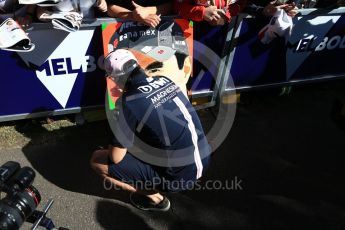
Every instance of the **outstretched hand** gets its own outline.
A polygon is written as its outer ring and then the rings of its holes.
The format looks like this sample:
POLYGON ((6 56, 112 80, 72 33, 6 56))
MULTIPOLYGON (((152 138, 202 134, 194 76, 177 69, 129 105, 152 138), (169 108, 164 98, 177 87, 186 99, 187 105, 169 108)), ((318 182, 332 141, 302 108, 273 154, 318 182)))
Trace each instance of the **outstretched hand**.
POLYGON ((151 27, 157 27, 159 24, 161 20, 160 16, 162 15, 160 15, 151 14, 140 22, 142 22, 142 23, 151 27))
POLYGON ((218 10, 216 6, 209 6, 207 7, 206 7, 204 12, 203 19, 208 22, 217 21, 222 18, 221 17, 219 14, 218 10))
POLYGON ((137 4, 133 1, 132 2, 133 7, 134 5, 133 15, 134 19, 142 20, 143 19, 147 17, 151 14, 146 8, 137 4))
POLYGON ((226 22, 226 18, 225 11, 221 9, 217 9, 216 13, 221 17, 218 19, 214 19, 208 23, 211 25, 214 26, 220 26, 225 24, 226 22))
POLYGON ((134 20, 142 23, 149 26, 154 27, 155 27, 160 23, 161 19, 160 15, 152 14, 149 9, 138 4, 133 1, 132 0, 132 4, 135 8, 132 12, 134 20))
POLYGON ((270 17, 274 15, 278 9, 283 9, 290 17, 294 17, 298 12, 298 8, 296 7, 295 3, 288 4, 276 5, 271 3, 264 7, 263 12, 264 16, 270 17))
POLYGON ((293 17, 298 13, 298 9, 295 3, 294 2, 290 4, 284 4, 280 6, 277 6, 281 9, 285 10, 285 11, 287 14, 288 15, 291 17, 293 17))

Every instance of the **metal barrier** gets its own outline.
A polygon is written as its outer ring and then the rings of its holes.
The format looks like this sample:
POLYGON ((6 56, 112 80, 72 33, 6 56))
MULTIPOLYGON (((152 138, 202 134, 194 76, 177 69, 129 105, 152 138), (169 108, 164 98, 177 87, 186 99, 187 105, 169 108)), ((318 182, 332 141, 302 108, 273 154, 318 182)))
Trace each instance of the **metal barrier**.
MULTIPOLYGON (((204 23, 194 23, 194 40, 210 48, 220 57, 218 67, 214 78, 205 66, 195 60, 191 88, 197 80, 197 87, 193 89, 192 100, 199 98, 206 98, 205 103, 199 107, 207 107, 215 105, 220 96, 235 90, 246 90, 257 88, 288 85, 333 79, 345 76, 345 71, 342 58, 344 54, 345 42, 345 7, 332 10, 323 10, 309 9, 301 10, 300 15, 294 18, 294 26, 291 36, 286 40, 282 38, 277 38, 267 45, 261 44, 257 35, 261 28, 268 23, 268 18, 253 18, 241 15, 232 21, 230 25, 221 27, 212 27, 204 23)), ((29 35, 37 48, 31 53, 13 53, 5 51, 0 51, 0 121, 6 121, 20 119, 73 113, 77 113, 86 110, 104 107, 105 84, 104 73, 102 69, 103 51, 100 24, 118 22, 114 19, 105 18, 85 22, 80 31, 73 33, 67 33, 63 31, 53 30, 50 24, 43 23, 33 24, 29 35)), ((197 55, 203 55, 202 51, 194 50, 194 60, 198 59, 197 55)))
POLYGON ((345 25, 345 7, 331 10, 323 9, 304 9, 300 10, 300 14, 293 19, 294 26, 291 34, 286 41, 282 38, 276 39, 266 46, 259 42, 258 33, 263 26, 267 24, 267 19, 260 19, 248 17, 242 15, 237 19, 231 45, 228 50, 229 55, 226 63, 227 69, 224 71, 222 83, 222 92, 229 92, 235 90, 240 91, 261 88, 307 83, 323 80, 345 77, 345 70, 342 59, 345 53, 345 35, 344 31, 345 25))
MULTIPOLYGON (((75 113, 104 107, 105 87, 104 71, 102 69, 103 56, 102 35, 102 24, 117 23, 115 19, 104 18, 85 22, 79 31, 71 33, 53 29, 49 23, 35 23, 30 30, 30 38, 36 46, 34 51, 27 53, 16 53, 4 51, 0 51, 0 66, 2 70, 0 84, 0 121, 4 121, 75 113)), ((192 98, 208 97, 213 98, 213 80, 208 78, 206 74, 196 89, 193 90, 192 98)), ((205 43, 209 41, 208 35, 204 33, 198 39, 205 43)), ((219 35, 222 28, 211 28, 219 35)), ((214 49, 222 49, 222 43, 215 45, 214 49)), ((196 62, 194 72, 197 76, 198 66, 196 62)), ((171 21, 172 17, 167 17, 163 19, 171 21)))

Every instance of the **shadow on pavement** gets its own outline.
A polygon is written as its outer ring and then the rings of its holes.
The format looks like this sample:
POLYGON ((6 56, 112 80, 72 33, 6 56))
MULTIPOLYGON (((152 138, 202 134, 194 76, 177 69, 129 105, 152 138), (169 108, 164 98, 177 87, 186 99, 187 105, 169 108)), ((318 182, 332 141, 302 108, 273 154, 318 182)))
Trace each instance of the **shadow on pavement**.
POLYGON ((107 201, 98 201, 96 209, 97 209, 96 216, 97 220, 100 224, 105 230, 122 229, 152 229, 145 222, 141 217, 130 211, 130 209, 114 203, 107 201))
POLYGON ((173 194, 172 199, 175 203, 176 214, 185 218, 176 226, 186 229, 192 226, 198 226, 202 229, 290 229, 345 229, 345 157, 344 153, 345 145, 345 132, 334 124, 330 115, 336 92, 325 89, 317 90, 297 91, 286 97, 274 97, 268 94, 253 93, 250 97, 250 104, 240 104, 232 130, 223 144, 213 155, 212 162, 207 174, 202 180, 201 187, 205 187, 206 183, 218 181, 224 186, 227 180, 230 189, 204 189, 187 191, 180 194, 173 194), (237 180, 241 186, 235 186, 237 180))
POLYGON ((57 130, 49 131, 40 124, 26 124, 25 126, 17 127, 17 129, 31 139, 30 143, 24 146, 22 150, 34 169, 50 182, 61 188, 69 191, 109 198, 114 198, 122 200, 127 199, 128 194, 121 191, 107 191, 103 189, 103 182, 101 178, 96 175, 90 167, 89 161, 93 152, 99 148, 107 148, 108 142, 110 135, 106 121, 102 122, 98 122, 77 126, 64 127, 57 130))
MULTIPOLYGON (((241 188, 227 190, 205 189, 188 191, 176 194, 168 194, 172 204, 171 210, 166 214, 145 213, 108 202, 98 202, 97 207, 97 219, 105 229, 116 229, 137 227, 144 228, 192 229, 280 229, 311 229, 315 230, 334 229, 345 229, 345 132, 337 127, 331 120, 330 112, 335 98, 340 95, 345 97, 343 88, 321 88, 314 90, 304 89, 284 97, 279 97, 266 94, 254 93, 247 104, 243 102, 239 105, 235 122, 229 135, 222 145, 214 154, 212 163, 208 173, 201 183, 203 186, 208 181, 219 181, 223 184, 227 181, 240 180, 241 188)), ((33 141, 22 149, 34 168, 49 181, 62 188, 70 191, 99 196, 115 198, 128 202, 127 194, 119 192, 107 192, 102 189, 102 182, 91 170, 88 163, 92 153, 100 145, 107 146, 110 135, 106 121, 78 127, 69 127, 62 130, 64 136, 51 145, 46 143, 38 146, 41 135, 36 136, 32 133, 26 133, 33 141)), ((60 131, 52 132, 41 130, 44 135, 55 137, 61 135, 60 131)))

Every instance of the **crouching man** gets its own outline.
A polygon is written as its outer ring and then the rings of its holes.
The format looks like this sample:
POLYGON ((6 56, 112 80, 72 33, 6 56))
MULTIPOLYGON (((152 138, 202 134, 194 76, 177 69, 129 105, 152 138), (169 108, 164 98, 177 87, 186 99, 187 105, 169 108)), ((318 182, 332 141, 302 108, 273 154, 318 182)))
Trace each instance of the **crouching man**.
POLYGON ((108 75, 123 89, 123 93, 116 103, 116 109, 111 115, 109 122, 114 134, 112 146, 109 150, 99 150, 94 153, 91 160, 91 167, 106 180, 121 188, 130 192, 130 202, 136 207, 143 210, 167 211, 170 207, 170 202, 163 192, 172 191, 179 191, 191 188, 195 183, 205 172, 209 164, 211 149, 207 141, 197 114, 185 95, 181 91, 181 89, 165 76, 148 77, 143 69, 139 66, 136 58, 131 51, 124 49, 117 49, 105 58, 105 68, 108 75))

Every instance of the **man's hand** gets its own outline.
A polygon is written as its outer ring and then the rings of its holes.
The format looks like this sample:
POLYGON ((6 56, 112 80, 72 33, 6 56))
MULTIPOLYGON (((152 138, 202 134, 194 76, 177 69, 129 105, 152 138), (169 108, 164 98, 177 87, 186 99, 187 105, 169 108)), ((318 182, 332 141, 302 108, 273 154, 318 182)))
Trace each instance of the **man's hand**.
POLYGON ((100 11, 105 13, 106 11, 107 13, 107 4, 105 0, 98 0, 96 5, 97 5, 98 10, 100 10, 100 11))
POLYGON ((136 21, 140 21, 148 17, 152 14, 146 7, 141 6, 137 4, 133 1, 132 0, 132 5, 136 8, 131 12, 133 13, 133 17, 136 21))
POLYGON ((207 7, 206 7, 204 12, 203 19, 208 22, 217 21, 222 18, 220 17, 222 16, 220 16, 216 6, 209 6, 207 7))
POLYGON ((264 16, 269 17, 273 16, 277 10, 277 8, 274 4, 270 3, 271 4, 266 5, 263 10, 263 12, 262 10, 264 16))
POLYGON ((211 20, 213 21, 209 22, 210 25, 215 26, 219 26, 224 25, 227 19, 226 20, 226 16, 224 10, 220 9, 217 9, 217 13, 221 16, 220 19, 216 20, 211 20))
POLYGON ((283 9, 290 17, 294 17, 298 12, 298 8, 296 7, 295 3, 287 4, 277 5, 271 3, 264 7, 263 11, 263 15, 267 17, 269 17, 273 16, 278 9, 283 9))
POLYGON ((15 20, 17 21, 19 25, 21 25, 23 29, 27 29, 30 25, 32 23, 33 19, 31 15, 28 14, 23 17, 19 17, 15 20))
POLYGON ((289 15, 290 17, 294 17, 298 12, 298 8, 297 8, 295 3, 294 2, 290 4, 285 4, 277 7, 281 7, 279 8, 284 9, 288 16, 289 15))
POLYGON ((160 15, 150 14, 149 16, 145 18, 141 21, 139 22, 143 22, 142 23, 151 27, 155 27, 159 25, 157 24, 159 24, 161 20, 160 15))
POLYGON ((147 8, 139 5, 132 1, 132 3, 135 8, 132 12, 133 19, 146 25, 152 27, 157 27, 161 20, 160 16, 162 15, 151 14, 153 13, 147 8))

